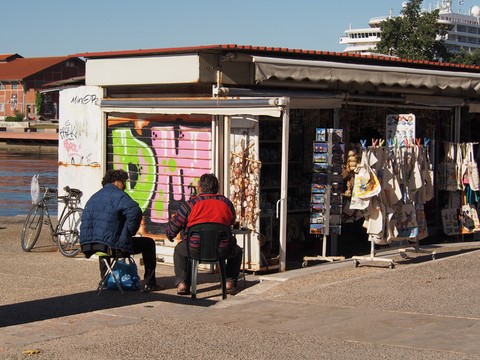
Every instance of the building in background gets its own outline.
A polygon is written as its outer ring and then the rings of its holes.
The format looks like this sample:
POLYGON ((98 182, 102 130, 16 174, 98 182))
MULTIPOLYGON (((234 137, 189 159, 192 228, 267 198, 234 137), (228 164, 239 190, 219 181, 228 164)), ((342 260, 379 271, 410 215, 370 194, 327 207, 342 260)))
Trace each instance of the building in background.
POLYGON ((65 80, 78 77, 85 75, 85 62, 78 57, 62 56, 57 57, 25 58, 18 54, 0 54, 0 120, 5 120, 6 117, 10 117, 20 116, 24 119, 34 119, 38 118, 49 119, 58 119, 58 91, 54 91, 42 92, 42 104, 39 110, 36 105, 37 93, 47 84, 57 81, 65 80))
MULTIPOLYGON (((447 34, 444 39, 447 50, 451 52, 457 52, 463 49, 470 51, 474 51, 480 48, 480 6, 474 6, 469 9, 468 14, 453 11, 452 0, 442 0, 438 6, 439 11, 439 23, 448 25, 449 29, 447 34)), ((351 27, 345 31, 345 36, 342 36, 339 43, 346 46, 343 51, 348 53, 365 54, 375 53, 376 46, 381 38, 381 31, 380 26, 381 22, 393 17, 391 9, 389 16, 372 17, 369 22, 369 27, 352 29, 351 27)))

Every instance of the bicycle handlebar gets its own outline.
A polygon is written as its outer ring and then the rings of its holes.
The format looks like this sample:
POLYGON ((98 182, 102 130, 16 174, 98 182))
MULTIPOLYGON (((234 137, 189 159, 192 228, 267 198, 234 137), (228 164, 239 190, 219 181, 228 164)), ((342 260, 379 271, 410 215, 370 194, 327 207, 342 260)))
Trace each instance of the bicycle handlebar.
POLYGON ((57 189, 48 187, 40 186, 40 190, 46 194, 54 194, 58 192, 57 189))
MULTIPOLYGON (((73 188, 68 187, 70 186, 66 186, 65 185, 64 190, 68 194, 65 196, 58 196, 59 201, 60 200, 65 200, 66 198, 79 200, 83 194, 81 190, 73 188)), ((57 194, 58 192, 59 191, 55 188, 40 186, 40 190, 44 193, 44 196, 47 196, 51 194, 57 194)))

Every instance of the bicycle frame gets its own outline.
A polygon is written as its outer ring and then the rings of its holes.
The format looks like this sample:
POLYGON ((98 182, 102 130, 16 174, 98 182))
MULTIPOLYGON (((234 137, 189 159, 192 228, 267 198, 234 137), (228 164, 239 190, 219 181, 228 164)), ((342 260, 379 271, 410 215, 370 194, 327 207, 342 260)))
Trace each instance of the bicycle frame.
POLYGON ((45 201, 43 201, 43 204, 47 220, 43 220, 46 225, 48 223, 52 237, 56 237, 58 234, 58 228, 61 221, 69 208, 67 203, 65 204, 61 213, 57 218, 57 223, 55 227, 53 225, 49 212, 48 207, 45 201))
MULTIPOLYGON (((66 195, 57 197, 59 201, 63 201, 65 204, 58 218, 57 224, 54 227, 48 206, 48 201, 53 195, 59 193, 55 188, 41 187, 39 186, 37 191, 41 191, 43 195, 32 207, 25 221, 21 238, 22 249, 27 252, 31 250, 35 245, 39 237, 43 224, 48 225, 52 239, 57 245, 62 255, 69 257, 75 256, 80 250, 78 241, 79 237, 79 227, 83 209, 79 207, 80 199, 82 195, 81 191, 77 189, 73 189, 67 186, 64 188, 66 195)), ((34 199, 33 194, 34 194, 32 189, 32 200, 34 199)))
MULTIPOLYGON (((74 209, 78 204, 79 200, 71 197, 67 195, 58 197, 59 200, 63 200, 64 204, 62 211, 57 218, 57 223, 55 227, 54 227, 51 219, 46 201, 49 199, 48 195, 53 193, 48 191, 52 189, 46 188, 44 194, 43 198, 41 202, 46 214, 47 220, 44 220, 44 223, 48 223, 52 237, 56 237, 59 233, 59 226, 61 222, 64 217, 69 211, 74 209)), ((70 190, 68 187, 66 189, 70 190)))

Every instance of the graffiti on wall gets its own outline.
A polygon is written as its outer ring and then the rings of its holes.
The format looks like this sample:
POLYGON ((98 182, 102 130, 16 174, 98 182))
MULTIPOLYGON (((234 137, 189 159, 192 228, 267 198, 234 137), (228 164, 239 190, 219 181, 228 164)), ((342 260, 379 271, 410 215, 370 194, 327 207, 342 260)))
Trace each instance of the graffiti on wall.
POLYGON ((97 136, 92 136, 92 128, 95 123, 94 119, 98 119, 99 107, 99 97, 94 93, 88 93, 80 95, 76 92, 72 92, 65 103, 68 109, 67 113, 69 117, 67 119, 63 119, 59 125, 59 157, 60 161, 72 165, 99 166, 98 155, 98 151, 94 151, 98 146, 97 136))
POLYGON ((133 199, 139 203, 144 215, 144 232, 152 235, 164 233, 164 227, 173 212, 178 208, 179 204, 187 199, 196 192, 196 184, 198 179, 203 173, 211 171, 211 118, 202 118, 203 122, 193 121, 188 118, 176 118, 166 117, 146 122, 142 120, 118 121, 118 118, 109 117, 107 147, 109 148, 107 156, 107 168, 121 168, 130 173, 126 191, 133 199))

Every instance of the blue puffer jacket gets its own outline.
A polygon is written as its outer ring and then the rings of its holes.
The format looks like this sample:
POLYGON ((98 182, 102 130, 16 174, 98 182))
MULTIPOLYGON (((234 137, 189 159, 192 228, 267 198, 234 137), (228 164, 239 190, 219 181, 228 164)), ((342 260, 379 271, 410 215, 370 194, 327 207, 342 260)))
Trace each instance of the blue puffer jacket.
POLYGON ((103 188, 97 192, 88 200, 83 212, 80 230, 80 244, 97 243, 103 244, 112 248, 133 253, 132 235, 135 235, 139 228, 142 216, 142 212, 138 204, 127 194, 112 184, 106 184, 103 188))

